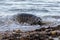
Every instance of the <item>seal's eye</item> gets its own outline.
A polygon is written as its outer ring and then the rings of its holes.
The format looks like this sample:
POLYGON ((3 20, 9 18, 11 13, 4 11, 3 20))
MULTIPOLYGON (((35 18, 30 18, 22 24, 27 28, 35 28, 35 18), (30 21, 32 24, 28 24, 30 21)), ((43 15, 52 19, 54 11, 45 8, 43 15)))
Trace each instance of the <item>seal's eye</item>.
POLYGON ((40 25, 42 24, 41 21, 38 21, 37 24, 40 25))

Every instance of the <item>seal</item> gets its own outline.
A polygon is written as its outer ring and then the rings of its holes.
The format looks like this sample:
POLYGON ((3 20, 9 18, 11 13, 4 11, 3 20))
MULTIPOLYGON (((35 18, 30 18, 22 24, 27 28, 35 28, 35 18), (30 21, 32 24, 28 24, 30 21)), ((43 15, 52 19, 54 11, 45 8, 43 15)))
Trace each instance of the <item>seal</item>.
POLYGON ((19 23, 27 23, 33 25, 37 25, 35 24, 41 25, 42 23, 42 19, 41 18, 31 14, 21 13, 22 14, 17 14, 16 19, 19 23))

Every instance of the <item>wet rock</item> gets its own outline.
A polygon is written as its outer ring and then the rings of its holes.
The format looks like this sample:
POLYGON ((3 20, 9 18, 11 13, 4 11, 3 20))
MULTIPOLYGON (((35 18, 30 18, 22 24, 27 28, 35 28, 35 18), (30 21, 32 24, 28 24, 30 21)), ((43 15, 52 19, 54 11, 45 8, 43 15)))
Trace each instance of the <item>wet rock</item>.
POLYGON ((53 34, 52 32, 50 36, 55 37, 57 37, 57 33, 55 32, 53 32, 53 34))
POLYGON ((60 36, 58 37, 59 39, 60 40, 60 36))
POLYGON ((30 38, 28 39, 33 40, 42 40, 44 38, 39 38, 42 36, 38 33, 33 33, 35 34, 30 34, 30 38))
POLYGON ((55 40, 51 37, 50 36, 48 40, 55 40))
POLYGON ((14 30, 13 29, 13 34, 14 32, 17 33, 22 33, 22 31, 18 29, 14 30))
POLYGON ((7 40, 9 37, 10 36, 6 33, 5 32, 1 40, 4 40, 2 39, 7 40))
POLYGON ((27 37, 23 37, 21 38, 19 39, 21 40, 31 40, 27 37))
POLYGON ((27 23, 31 25, 37 25, 35 24, 41 25, 45 23, 42 23, 42 19, 41 18, 31 14, 21 13, 23 14, 17 14, 16 19, 19 23, 27 23))
POLYGON ((18 29, 14 30, 12 30, 14 31, 10 33, 12 34, 6 33, 8 32, 4 33, 4 34, 2 39, 0 40, 20 40, 20 38, 21 34, 19 33, 23 32, 18 29))
POLYGON ((58 32, 55 31, 51 31, 51 34, 54 35, 58 32))
POLYGON ((46 29, 44 27, 40 29, 36 29, 35 31, 45 31, 46 29))

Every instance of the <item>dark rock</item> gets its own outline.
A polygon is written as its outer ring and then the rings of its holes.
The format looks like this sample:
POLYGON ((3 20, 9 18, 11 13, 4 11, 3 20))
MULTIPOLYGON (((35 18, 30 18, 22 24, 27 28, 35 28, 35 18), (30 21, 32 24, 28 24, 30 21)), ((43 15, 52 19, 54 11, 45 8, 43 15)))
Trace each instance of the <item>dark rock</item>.
POLYGON ((27 23, 32 25, 36 25, 36 24, 40 25, 44 24, 42 23, 42 19, 41 18, 31 14, 27 14, 23 13, 21 14, 17 14, 16 16, 16 20, 20 23, 27 23))
POLYGON ((36 29, 35 31, 45 31, 46 29, 44 27, 40 29, 36 29))

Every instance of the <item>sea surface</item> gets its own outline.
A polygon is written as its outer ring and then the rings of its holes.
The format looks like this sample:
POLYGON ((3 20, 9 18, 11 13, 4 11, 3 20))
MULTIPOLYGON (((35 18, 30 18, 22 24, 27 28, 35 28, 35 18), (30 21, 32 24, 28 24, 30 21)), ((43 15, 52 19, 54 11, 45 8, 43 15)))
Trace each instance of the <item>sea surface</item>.
POLYGON ((60 24, 60 0, 0 0, 0 31, 4 31, 9 30, 10 31, 15 29, 19 29, 23 31, 29 31, 34 30, 40 28, 41 28, 41 26, 37 25, 31 25, 33 26, 26 24, 20 24, 15 21, 13 21, 13 16, 19 13, 26 13, 35 15, 41 18, 42 20, 42 22, 46 22, 46 23, 50 25, 46 25, 42 26, 43 27, 48 27, 49 26, 54 27, 60 24), (51 24, 49 24, 49 23, 50 23, 51 24))

